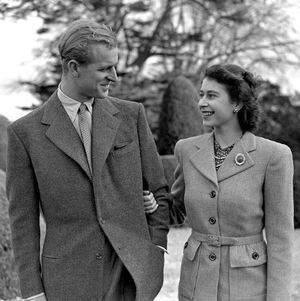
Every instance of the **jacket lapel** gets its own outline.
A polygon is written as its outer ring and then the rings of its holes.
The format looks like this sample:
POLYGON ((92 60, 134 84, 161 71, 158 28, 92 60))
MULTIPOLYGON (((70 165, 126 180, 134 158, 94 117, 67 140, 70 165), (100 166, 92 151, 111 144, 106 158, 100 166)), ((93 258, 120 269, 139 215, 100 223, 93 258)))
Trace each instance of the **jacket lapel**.
POLYGON ((247 131, 243 136, 235 145, 224 161, 220 167, 218 171, 218 181, 220 182, 234 175, 244 171, 251 167, 255 164, 249 153, 256 149, 255 135, 247 131), (244 158, 243 162, 240 166, 236 162, 237 156, 244 158))
POLYGON ((83 145, 79 136, 70 119, 62 105, 57 96, 57 90, 50 98, 46 105, 42 121, 43 124, 48 124, 49 126, 46 135, 58 148, 75 161, 76 161, 88 176, 91 180, 92 179, 84 149, 83 145))
POLYGON ((108 97, 107 99, 96 99, 93 106, 92 129, 92 155, 93 173, 95 177, 100 177, 100 173, 114 141, 119 125, 121 121, 115 116, 119 111, 111 102, 108 97))
POLYGON ((196 151, 190 158, 191 163, 192 163, 197 170, 205 177, 212 182, 217 186, 218 186, 217 174, 216 174, 214 154, 213 136, 213 132, 209 134, 202 136, 200 136, 195 145, 196 151))

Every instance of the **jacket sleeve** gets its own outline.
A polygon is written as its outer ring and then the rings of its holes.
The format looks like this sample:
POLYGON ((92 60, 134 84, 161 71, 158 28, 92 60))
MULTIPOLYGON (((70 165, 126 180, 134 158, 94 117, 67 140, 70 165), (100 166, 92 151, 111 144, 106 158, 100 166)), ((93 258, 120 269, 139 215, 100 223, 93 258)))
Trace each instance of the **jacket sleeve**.
POLYGON ((167 248, 167 237, 169 221, 169 203, 168 188, 163 169, 152 134, 146 119, 144 107, 140 103, 139 108, 138 122, 137 127, 138 131, 142 170, 143 182, 143 189, 148 190, 152 192, 159 206, 155 212, 147 215, 147 220, 152 241, 155 244, 167 248))
POLYGON ((267 244, 267 253, 268 257, 267 272, 267 301, 279 301, 284 300, 289 301, 291 297, 292 252, 294 230, 293 219, 293 168, 292 153, 288 147, 280 145, 280 149, 275 150, 269 161, 266 172, 264 191, 265 217, 265 225, 267 244))
POLYGON ((182 224, 185 222, 186 212, 184 202, 185 184, 184 179, 184 175, 183 171, 181 151, 180 149, 181 141, 178 141, 175 146, 174 153, 175 156, 177 161, 177 166, 174 173, 174 177, 175 179, 173 184, 171 188, 171 195, 173 203, 172 204, 170 211, 170 216, 171 224, 174 225, 182 224))
POLYGON ((30 158, 26 150, 24 145, 12 127, 8 127, 8 146, 7 169, 7 174, 6 189, 9 202, 9 211, 13 245, 15 260, 19 271, 20 285, 23 298, 39 294, 44 291, 41 278, 40 255, 40 239, 39 216, 39 196, 37 184, 30 158))

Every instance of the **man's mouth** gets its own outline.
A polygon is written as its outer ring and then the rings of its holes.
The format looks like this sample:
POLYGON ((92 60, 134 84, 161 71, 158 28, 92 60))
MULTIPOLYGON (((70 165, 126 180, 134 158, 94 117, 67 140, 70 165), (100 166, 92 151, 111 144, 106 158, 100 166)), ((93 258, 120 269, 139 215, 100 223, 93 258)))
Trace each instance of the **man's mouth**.
POLYGON ((99 85, 101 86, 101 87, 105 89, 108 89, 110 85, 110 83, 104 83, 99 85))

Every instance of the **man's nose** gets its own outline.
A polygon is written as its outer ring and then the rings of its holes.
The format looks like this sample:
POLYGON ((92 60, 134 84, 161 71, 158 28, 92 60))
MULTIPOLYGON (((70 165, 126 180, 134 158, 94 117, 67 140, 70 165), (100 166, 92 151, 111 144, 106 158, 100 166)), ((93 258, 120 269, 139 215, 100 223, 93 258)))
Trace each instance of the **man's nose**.
POLYGON ((112 82, 116 82, 118 78, 115 67, 112 67, 110 70, 109 74, 108 75, 108 79, 112 82))

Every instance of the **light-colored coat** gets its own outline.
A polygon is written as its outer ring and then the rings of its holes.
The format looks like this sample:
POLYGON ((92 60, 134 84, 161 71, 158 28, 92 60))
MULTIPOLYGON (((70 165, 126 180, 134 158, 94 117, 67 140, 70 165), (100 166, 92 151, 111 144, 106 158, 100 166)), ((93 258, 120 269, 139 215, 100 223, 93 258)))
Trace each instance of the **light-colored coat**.
POLYGON ((179 287, 179 300, 208 301, 289 301, 290 295, 293 227, 293 166, 291 150, 286 146, 254 135, 247 131, 236 144, 217 172, 215 167, 213 137, 212 133, 181 140, 176 144, 175 153, 178 163, 175 173, 175 181, 172 187, 172 194, 174 198, 174 219, 181 222, 185 213, 192 230, 192 234, 185 246, 181 269, 181 275, 179 287), (216 245, 224 237, 234 238, 239 237, 243 239, 250 236, 255 236, 251 243, 216 245), (257 238, 264 228, 267 242, 257 238), (236 162, 236 157, 245 158, 245 162, 239 166, 236 162), (198 238, 207 234, 211 236, 212 241, 198 238))
POLYGON ((145 113, 142 105, 109 97, 105 99, 96 99, 93 106, 92 123, 92 152, 93 176, 91 176, 81 140, 55 92, 46 104, 12 124, 8 130, 7 192, 10 203, 10 213, 13 243, 16 261, 19 268, 22 296, 27 297, 45 291, 49 301, 102 301, 103 268, 101 252, 103 256, 104 233, 133 278, 136 286, 136 300, 145 301, 152 301, 161 288, 163 279, 163 253, 156 245, 166 247, 169 215, 165 181, 153 138, 145 117, 145 113), (151 189, 160 205, 158 211, 146 217, 143 206, 143 189, 151 189), (41 208, 46 222, 46 234, 42 257, 42 267, 40 263, 39 208, 41 208))

